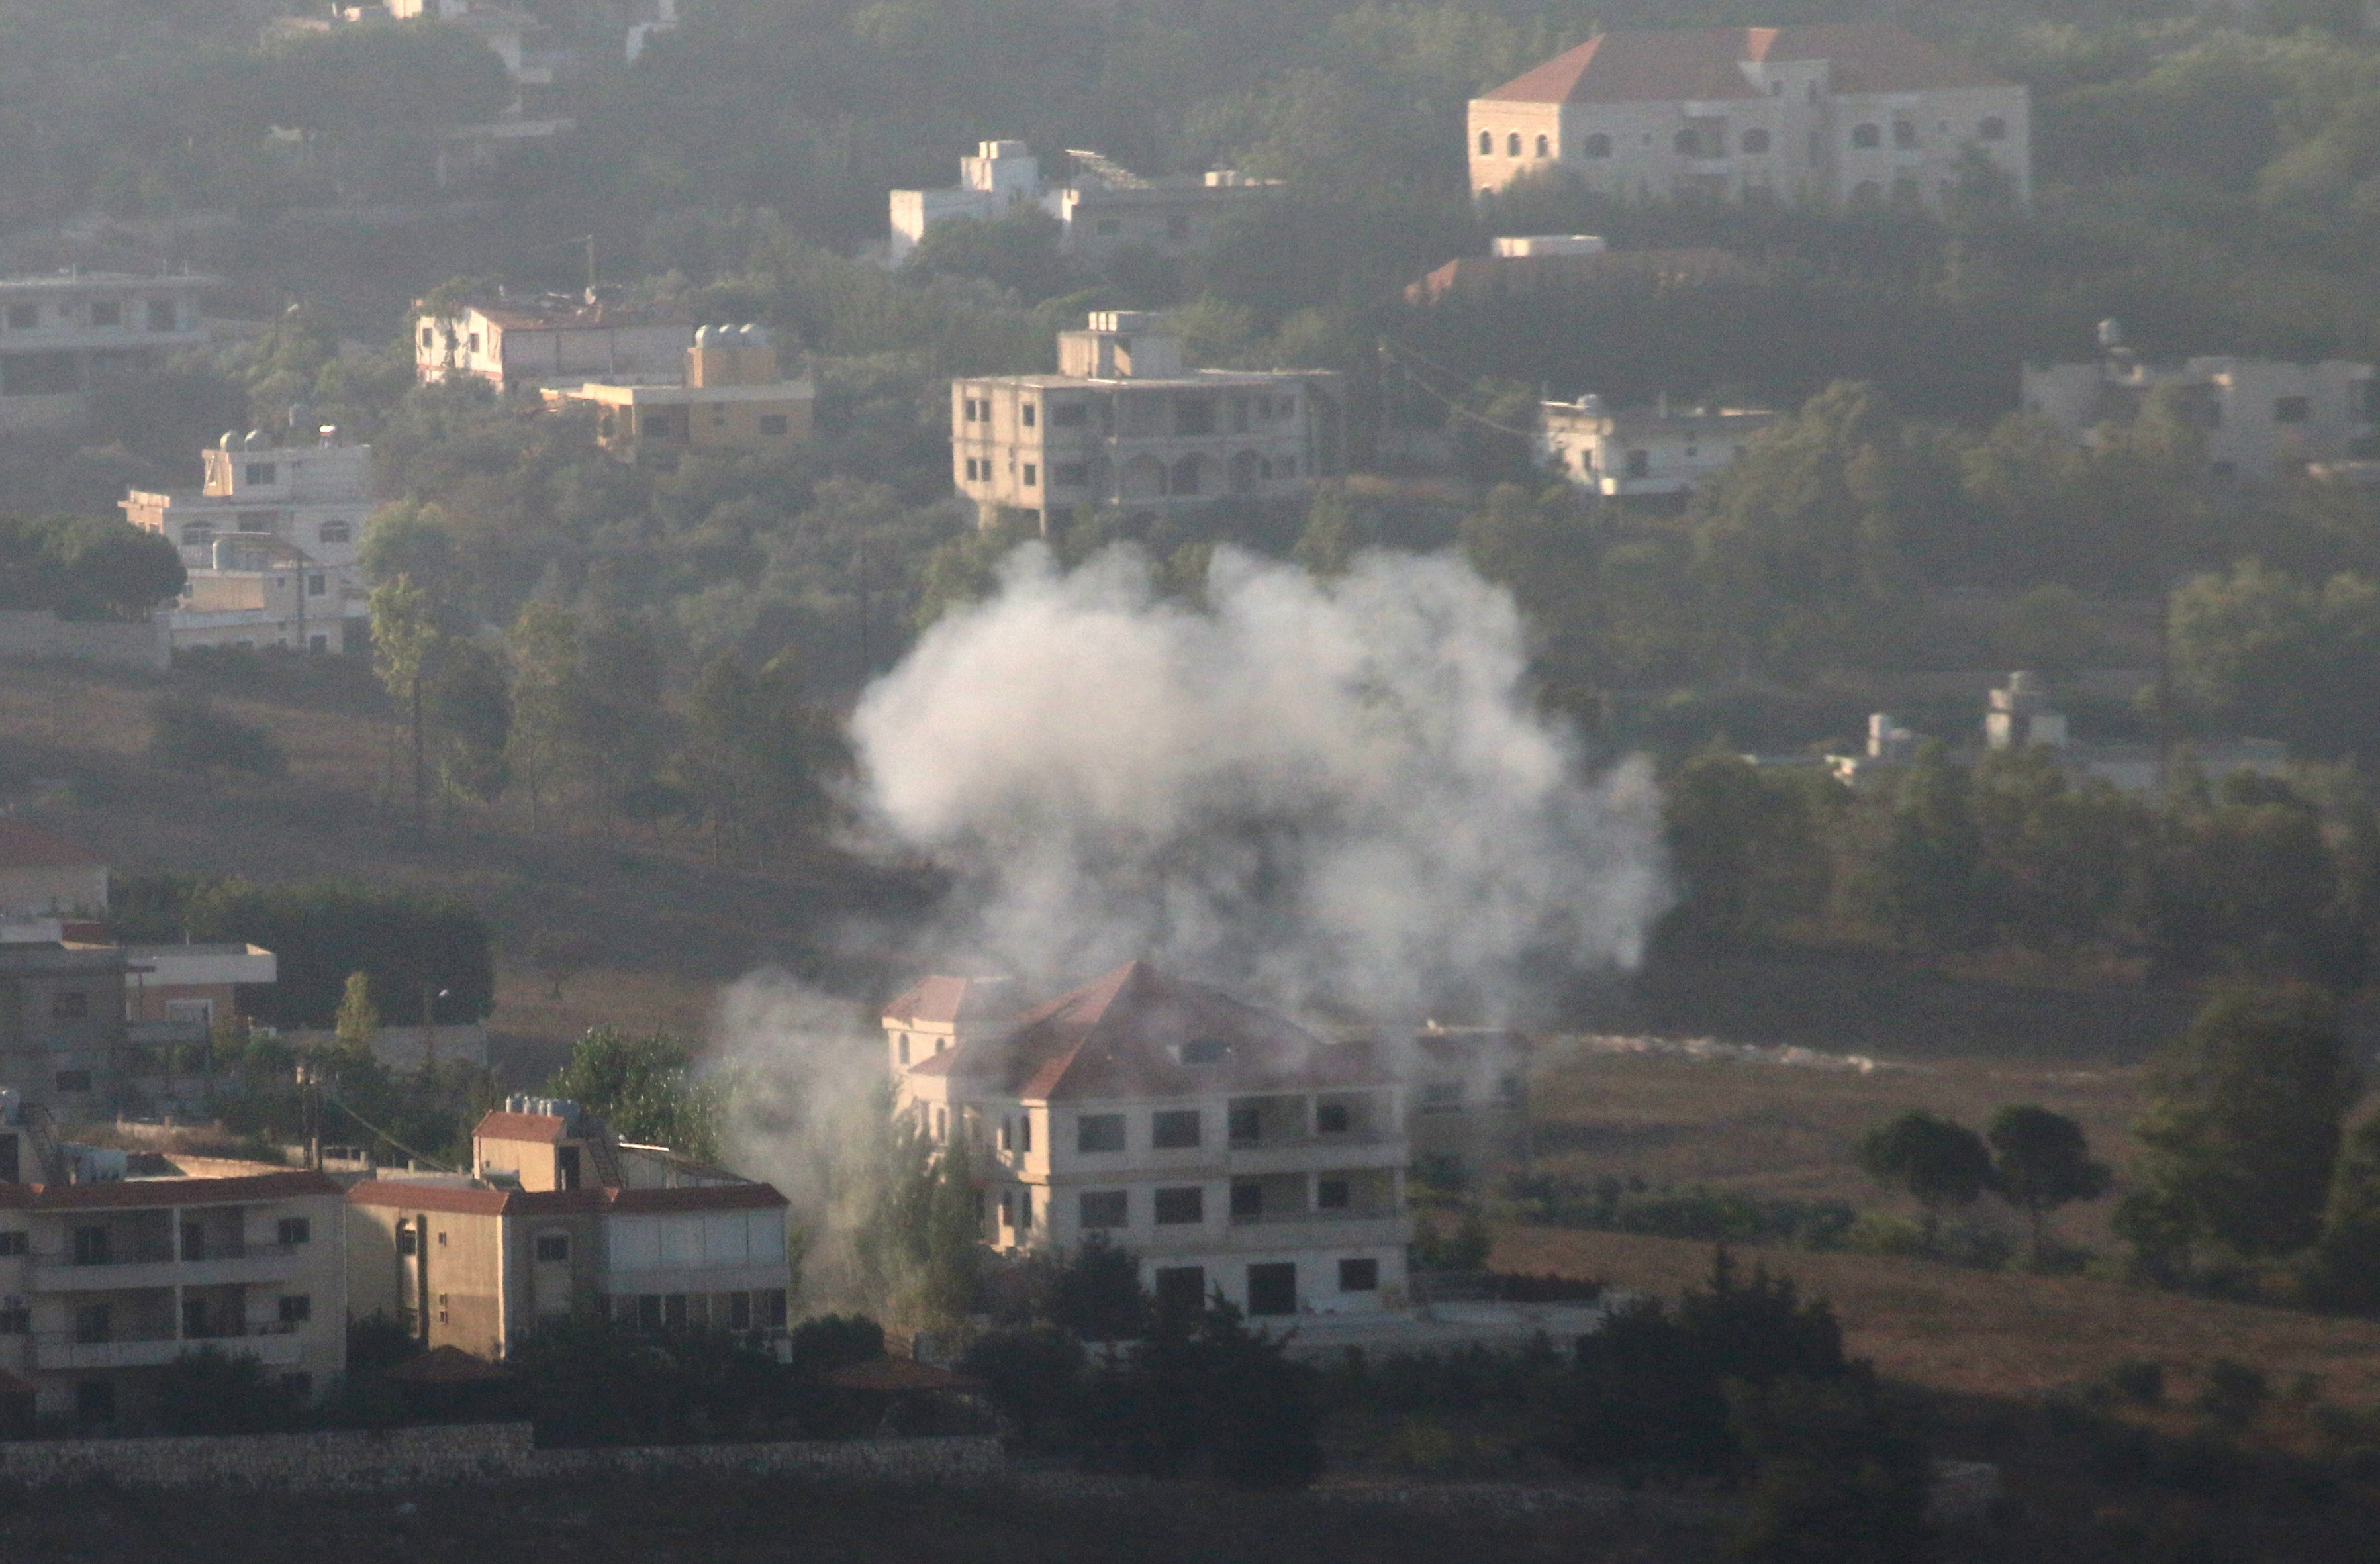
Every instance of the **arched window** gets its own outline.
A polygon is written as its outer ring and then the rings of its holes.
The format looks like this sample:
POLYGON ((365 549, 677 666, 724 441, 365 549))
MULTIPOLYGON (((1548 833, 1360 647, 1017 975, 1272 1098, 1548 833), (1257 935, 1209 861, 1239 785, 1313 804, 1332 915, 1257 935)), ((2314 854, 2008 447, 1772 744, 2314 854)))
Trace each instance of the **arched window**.
POLYGON ((1879 127, 1874 124, 1862 124, 1854 127, 1852 133, 1851 143, 1854 149, 1876 149, 1881 146, 1881 132, 1879 127))
POLYGON ((1978 137, 1985 141, 1998 141, 2007 139, 2008 128, 2006 120, 1998 116, 1987 116, 1979 123, 1978 137))
POLYGON ((1741 141, 1742 151, 1748 154, 1767 154, 1770 150, 1770 134, 1767 129, 1754 128, 1743 132, 1741 141))
POLYGON ((1170 495, 1196 495, 1201 493, 1203 458, 1195 453, 1184 457, 1175 463, 1169 477, 1167 491, 1170 495))
POLYGON ((1542 158, 1551 155, 1548 138, 1543 135, 1536 137, 1536 156, 1542 158))
POLYGON ((1482 129, 1478 137, 1478 151, 1481 155, 1492 155, 1493 147, 1492 133, 1482 129))
POLYGON ((1522 156, 1522 139, 1519 133, 1514 132, 1508 135, 1507 143, 1507 154, 1513 157, 1522 156))
POLYGON ((1612 141, 1609 134, 1596 133, 1584 138, 1581 148, 1583 157, 1593 159, 1609 158, 1612 153, 1612 141))

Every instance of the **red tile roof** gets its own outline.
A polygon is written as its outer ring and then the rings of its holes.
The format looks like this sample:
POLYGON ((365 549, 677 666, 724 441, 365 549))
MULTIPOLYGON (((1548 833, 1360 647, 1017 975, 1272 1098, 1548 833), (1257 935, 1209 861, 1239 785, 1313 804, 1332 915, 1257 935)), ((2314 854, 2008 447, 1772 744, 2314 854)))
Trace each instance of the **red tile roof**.
POLYGON ((240 1203, 340 1193, 339 1185, 322 1174, 309 1169, 270 1174, 174 1179, 140 1179, 83 1185, 0 1184, 0 1209, 62 1209, 132 1208, 240 1203))
POLYGON ((937 975, 925 977, 885 1007, 882 1020, 892 1024, 953 1025, 962 1020, 973 1023, 994 1023, 1017 1014, 1019 996, 1014 980, 1006 977, 972 977, 937 975))
POLYGON ((1963 57, 1889 23, 1856 23, 1801 27, 1701 30, 1645 30, 1604 33, 1481 95, 1487 101, 1520 103, 1611 103, 1639 101, 1720 101, 1760 96, 1740 69, 1742 64, 1828 60, 1832 92, 1863 94, 2009 84, 1963 57))
POLYGON ((0 869, 104 866, 106 861, 20 821, 0 817, 0 869))
POLYGON ((1233 1090, 1309 1089, 1386 1082, 1377 1048, 1369 1043, 1328 1044, 1282 1019, 1209 986, 1162 976, 1136 960, 1059 996, 1020 1019, 1014 1030, 998 1038, 966 1042, 925 1062, 916 1071, 968 1080, 1033 1101, 1191 1095, 1220 1087, 1233 1090), (1220 1057, 1212 1064, 1184 1064, 1183 1046, 1196 1043, 1221 1045, 1220 1057))
POLYGON ((543 1143, 558 1143, 566 1135, 566 1121, 560 1117, 494 1110, 486 1114, 473 1131, 474 1139, 491 1139, 543 1143))
POLYGON ((419 1182, 404 1179, 367 1179, 346 1191, 348 1202, 358 1205, 512 1216, 604 1214, 636 1215, 786 1207, 790 1202, 771 1185, 759 1182, 661 1189, 582 1188, 569 1191, 527 1191, 478 1185, 419 1182))

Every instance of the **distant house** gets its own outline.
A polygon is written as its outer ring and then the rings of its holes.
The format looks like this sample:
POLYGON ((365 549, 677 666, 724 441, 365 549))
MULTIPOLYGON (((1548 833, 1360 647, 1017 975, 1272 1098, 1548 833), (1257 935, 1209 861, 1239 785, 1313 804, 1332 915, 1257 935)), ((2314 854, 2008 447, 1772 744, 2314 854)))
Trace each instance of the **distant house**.
POLYGON ((0 917, 40 916, 99 920, 105 918, 109 904, 109 868, 104 858, 23 822, 0 815, 0 917))
POLYGON ((1307 495, 1317 480, 1342 470, 1344 392, 1339 373, 1317 370, 1250 371, 1193 370, 1184 364, 1181 338, 1160 329, 1156 316, 1132 312, 1091 313, 1086 329, 1060 334, 1058 374, 962 378, 951 384, 954 483, 987 525, 1002 510, 1021 511, 1040 523, 1076 506, 1116 506, 1144 517, 1225 498, 1291 499, 1307 495))
POLYGON ((2022 409, 2047 419, 2079 441, 2104 424, 2130 424, 2154 397, 2163 396, 2202 436, 2211 477, 2265 481, 2289 470, 2365 456, 2380 412, 2380 385, 2372 363, 2341 360, 2299 363, 2222 355, 2202 356, 2159 366, 2143 360, 2122 346, 2119 327, 2110 321, 2101 326, 2103 354, 2095 360, 2022 368, 2020 386, 2022 409))
POLYGON ((443 312, 419 304, 412 328, 418 377, 426 384, 459 377, 478 378, 504 390, 574 386, 594 379, 673 382, 683 373, 683 356, 693 322, 673 307, 640 307, 563 295, 546 295, 529 299, 460 303, 443 312))
POLYGON ((784 1340, 792 1277, 786 1242, 786 1200, 774 1188, 694 1162, 666 1148, 625 1143, 602 1122, 567 1100, 517 1097, 483 1118, 473 1132, 472 1167, 464 1174, 407 1174, 386 1170, 349 1188, 348 1289, 351 1314, 395 1319, 427 1348, 454 1347, 490 1361, 503 1356, 540 1321, 577 1313, 643 1331, 716 1330, 779 1345, 784 1340))
POLYGON ((979 143, 976 156, 961 158, 961 183, 951 188, 889 192, 890 259, 896 263, 905 259, 934 226, 958 217, 989 222, 1012 213, 1038 207, 1058 223, 1060 250, 1095 263, 1135 247, 1172 256, 1184 255, 1211 240, 1221 219, 1252 195, 1281 184, 1223 170, 1185 177, 1142 177, 1092 150, 1069 150, 1074 175, 1059 184, 1044 182, 1039 160, 1023 141, 990 141, 979 143))
POLYGON ((674 384, 619 384, 595 379, 561 395, 562 398, 590 404, 597 409, 597 439, 606 450, 625 460, 673 458, 685 451, 709 449, 779 450, 805 441, 813 434, 814 383, 808 378, 785 378, 767 328, 748 324, 738 327, 703 326, 686 348, 682 381, 674 384))
POLYGON ((1688 493, 1727 466, 1751 438, 1777 422, 1780 415, 1771 410, 1723 408, 1672 408, 1665 397, 1653 408, 1613 409, 1591 394, 1574 402, 1541 402, 1534 453, 1540 466, 1559 472, 1573 486, 1606 496, 1674 495, 1688 493))
POLYGON ((1838 208, 1938 209, 1971 177, 1989 172, 2021 202, 2032 189, 2028 91, 1891 23, 1864 22, 1834 25, 1612 31, 1603 33, 1470 102, 1467 146, 1472 189, 1490 195, 1524 177, 1559 170, 1597 192, 1630 198, 1768 201, 1838 208))
POLYGON ((200 316, 200 296, 217 282, 202 275, 147 276, 128 274, 68 272, 52 275, 0 277, 0 431, 74 425, 89 411, 88 395, 105 376, 155 367, 171 352, 200 345, 208 339, 200 316))

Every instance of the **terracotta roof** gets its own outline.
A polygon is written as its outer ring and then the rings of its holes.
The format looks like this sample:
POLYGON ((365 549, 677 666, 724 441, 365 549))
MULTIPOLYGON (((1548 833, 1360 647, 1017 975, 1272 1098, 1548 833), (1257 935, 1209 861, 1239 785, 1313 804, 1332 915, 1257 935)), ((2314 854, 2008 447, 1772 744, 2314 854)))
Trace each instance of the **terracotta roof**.
POLYGON ((558 1116, 516 1113, 496 1110, 486 1114, 473 1131, 474 1139, 492 1139, 556 1144, 565 1138, 567 1130, 566 1121, 558 1116))
POLYGON ((828 1372, 823 1377, 827 1385, 848 1390, 894 1394, 938 1391, 968 1392, 982 1390, 983 1382, 962 1373, 911 1360, 887 1357, 847 1365, 828 1372))
POLYGON ((20 821, 0 817, 0 869, 104 866, 106 861, 20 821))
POLYGON ((54 1209, 130 1208, 249 1202, 340 1193, 339 1185, 320 1172, 301 1170, 243 1176, 129 1179, 81 1185, 0 1184, 0 1209, 54 1209))
POLYGON ((790 1203, 769 1183, 757 1182, 665 1189, 583 1188, 570 1191, 528 1191, 490 1187, 378 1179, 360 1181, 346 1191, 349 1204, 402 1209, 519 1216, 594 1214, 633 1215, 785 1207, 790 1203))
POLYGON ((1034 1101, 1192 1095, 1221 1086, 1235 1090, 1303 1089, 1378 1083, 1388 1079, 1374 1044, 1328 1044, 1282 1019, 1207 985, 1165 977, 1136 960, 1061 996, 1028 1013, 1004 1036, 965 1043, 917 1068, 990 1084, 1002 1093, 1034 1101), (1185 1044, 1216 1046, 1212 1063, 1183 1063, 1185 1044))
POLYGON ((1866 94, 1944 88, 2009 85, 1965 58, 1892 24, 1862 23, 1779 28, 1631 31, 1603 33, 1481 95, 1484 101, 1524 103, 1610 103, 1638 101, 1719 101, 1761 96, 1739 67, 1745 64, 1823 60, 1829 61, 1831 90, 1838 93, 1866 94))
POLYGON ((1018 1008, 1015 981, 1006 977, 972 977, 936 975, 924 978, 887 1005, 881 1016, 886 1022, 929 1025, 953 1025, 960 1021, 992 1023, 1014 1015, 1018 1008))

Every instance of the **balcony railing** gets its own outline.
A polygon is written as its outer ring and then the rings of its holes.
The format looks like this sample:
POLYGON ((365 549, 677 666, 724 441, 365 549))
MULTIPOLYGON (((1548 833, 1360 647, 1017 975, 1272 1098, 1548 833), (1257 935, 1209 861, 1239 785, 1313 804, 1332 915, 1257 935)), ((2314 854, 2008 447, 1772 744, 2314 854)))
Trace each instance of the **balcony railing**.
POLYGON ((1401 1209, 1387 1207, 1352 1207, 1348 1208, 1289 1211, 1261 1211, 1246 1214, 1233 1213, 1229 1219, 1234 1227, 1283 1224, 1324 1224, 1387 1221, 1398 1219, 1405 1214, 1401 1209))
POLYGON ((37 1265, 72 1268, 164 1265, 200 1265, 224 1261, 274 1259, 292 1257, 301 1246, 271 1242, 210 1244, 199 1252, 185 1252, 171 1241, 140 1241, 122 1246, 112 1244, 103 1252, 42 1251, 30 1256, 37 1265))

